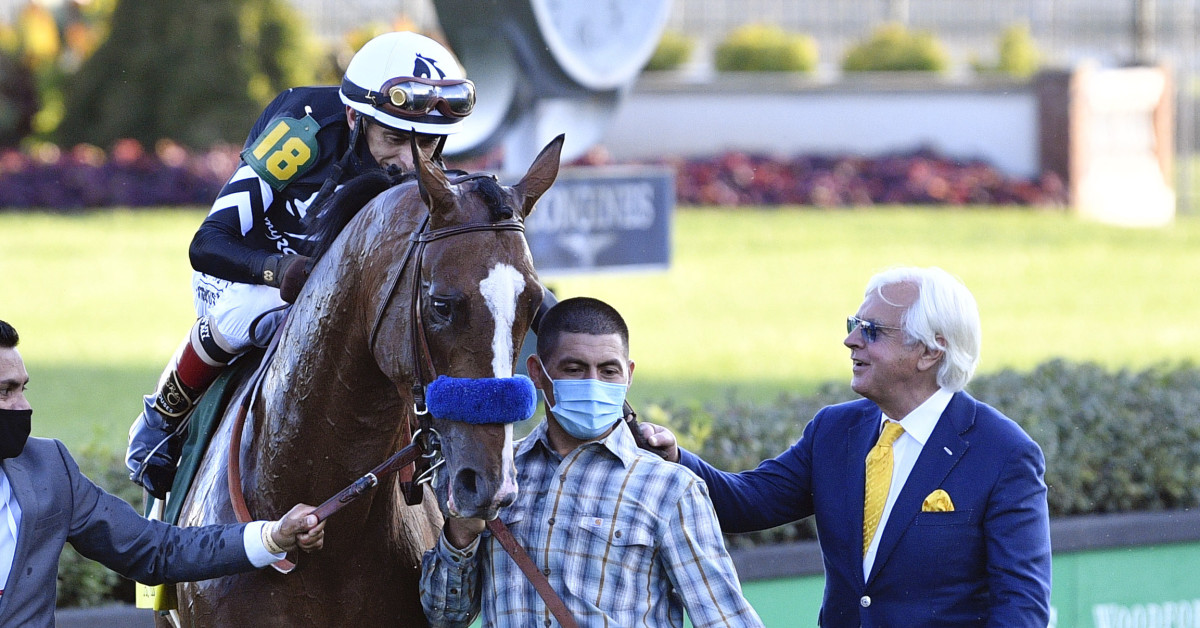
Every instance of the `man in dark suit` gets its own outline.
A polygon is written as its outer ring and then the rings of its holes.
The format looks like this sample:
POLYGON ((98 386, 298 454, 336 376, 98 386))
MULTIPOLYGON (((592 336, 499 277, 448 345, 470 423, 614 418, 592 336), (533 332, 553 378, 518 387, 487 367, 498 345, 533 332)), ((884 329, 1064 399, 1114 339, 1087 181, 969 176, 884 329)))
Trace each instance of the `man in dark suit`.
POLYGON ((1049 619, 1051 555, 1043 453, 1016 423, 963 391, 979 360, 980 327, 976 301, 960 281, 939 268, 897 268, 873 276, 857 314, 848 319, 845 344, 851 351, 853 390, 866 398, 824 408, 806 427, 800 440, 781 455, 741 474, 719 471, 690 453, 676 448, 673 434, 658 426, 643 424, 649 442, 705 478, 724 532, 744 532, 765 529, 815 514, 827 582, 818 621, 821 626, 1047 626, 1049 619))
POLYGON ((323 526, 310 513, 315 508, 301 504, 294 507, 279 521, 183 529, 141 517, 128 503, 105 492, 85 477, 60 441, 29 437, 32 409, 24 394, 29 378, 16 346, 19 338, 14 327, 0 320, 0 584, 0 626, 53 626, 59 556, 65 542, 70 542, 79 553, 143 584, 202 580, 259 568, 280 559, 291 549, 315 550, 323 546, 323 526))

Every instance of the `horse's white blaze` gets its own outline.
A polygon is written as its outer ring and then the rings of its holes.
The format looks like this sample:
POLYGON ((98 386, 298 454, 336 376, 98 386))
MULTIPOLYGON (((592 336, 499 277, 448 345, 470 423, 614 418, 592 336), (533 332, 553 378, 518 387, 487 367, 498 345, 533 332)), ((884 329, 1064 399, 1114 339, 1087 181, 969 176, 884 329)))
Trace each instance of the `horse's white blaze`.
POLYGON ((492 365, 495 377, 513 377, 512 358, 514 343, 512 328, 515 320, 517 300, 525 287, 525 277, 513 267, 507 264, 499 264, 492 268, 487 277, 480 282, 480 292, 494 320, 493 353, 492 365))
POLYGON ((502 483, 496 493, 497 497, 497 501, 507 496, 515 496, 518 492, 518 487, 516 479, 515 466, 514 460, 511 454, 513 451, 513 425, 508 423, 505 427, 505 431, 504 454, 502 460, 502 464, 501 477, 503 478, 502 483))

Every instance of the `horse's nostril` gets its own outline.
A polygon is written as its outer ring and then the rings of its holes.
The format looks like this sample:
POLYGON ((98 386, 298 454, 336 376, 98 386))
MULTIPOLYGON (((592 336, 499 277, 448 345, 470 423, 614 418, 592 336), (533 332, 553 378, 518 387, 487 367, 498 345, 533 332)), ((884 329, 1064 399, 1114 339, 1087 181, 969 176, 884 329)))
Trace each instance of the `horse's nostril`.
POLYGON ((455 481, 457 492, 464 494, 476 495, 478 492, 478 475, 473 469, 461 469, 457 475, 455 481))

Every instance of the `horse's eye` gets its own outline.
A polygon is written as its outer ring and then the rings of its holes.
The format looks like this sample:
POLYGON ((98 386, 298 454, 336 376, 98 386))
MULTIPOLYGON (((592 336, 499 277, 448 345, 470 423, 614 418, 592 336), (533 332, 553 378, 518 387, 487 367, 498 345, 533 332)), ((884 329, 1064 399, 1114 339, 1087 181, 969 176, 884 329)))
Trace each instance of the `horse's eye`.
POLYGON ((443 320, 449 320, 453 312, 453 303, 450 299, 434 298, 431 302, 432 311, 437 318, 443 320))

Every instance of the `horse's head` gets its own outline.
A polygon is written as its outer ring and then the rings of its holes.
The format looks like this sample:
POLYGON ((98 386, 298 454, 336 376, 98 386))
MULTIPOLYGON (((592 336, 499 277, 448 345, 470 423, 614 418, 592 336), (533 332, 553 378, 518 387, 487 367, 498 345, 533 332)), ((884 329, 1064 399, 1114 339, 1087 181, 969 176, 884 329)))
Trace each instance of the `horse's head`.
MULTIPOLYGON (((420 197, 429 211, 427 224, 415 234, 406 267, 416 276, 397 285, 409 286, 390 295, 392 315, 405 309, 412 320, 379 325, 379 339, 372 342, 377 360, 414 373, 419 414, 421 390, 439 376, 458 378, 513 378, 518 351, 544 295, 523 233, 523 221, 557 176, 562 142, 561 135, 545 147, 518 184, 502 187, 490 174, 450 177, 417 150, 416 160, 420 197), (407 365, 395 364, 396 355, 388 355, 389 348, 411 346, 402 359, 412 361, 407 365)), ((445 461, 435 476, 434 486, 443 514, 490 519, 514 500, 516 492, 511 423, 448 420, 442 416, 430 418, 445 461)))

